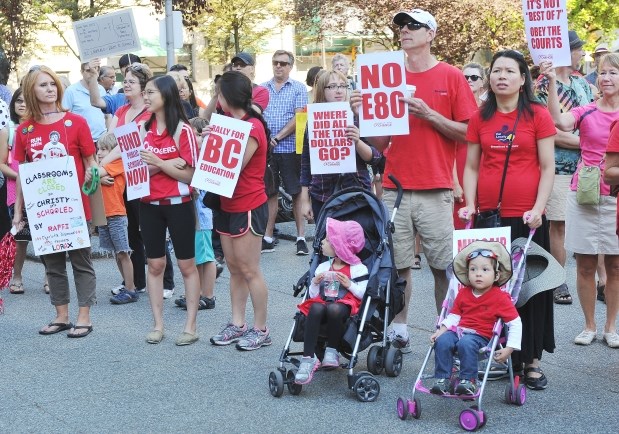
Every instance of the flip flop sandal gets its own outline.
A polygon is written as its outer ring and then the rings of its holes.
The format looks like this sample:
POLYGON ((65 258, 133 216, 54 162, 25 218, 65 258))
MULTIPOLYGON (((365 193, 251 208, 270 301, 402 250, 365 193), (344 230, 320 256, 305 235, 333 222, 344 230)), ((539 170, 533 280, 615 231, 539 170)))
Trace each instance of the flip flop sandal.
POLYGON ((83 325, 81 326, 76 325, 72 327, 74 331, 75 331, 79 329, 84 329, 87 331, 83 333, 77 333, 73 332, 73 333, 69 332, 67 335, 68 338, 81 338, 86 336, 91 333, 93 329, 92 325, 88 326, 83 325))
POLYGON ((415 255, 413 263, 411 267, 413 269, 421 269, 421 257, 418 253, 417 255, 415 255))
POLYGON ((554 304, 560 304, 571 305, 573 302, 573 300, 566 284, 562 284, 554 290, 553 294, 554 298, 554 304))
POLYGON ((9 292, 12 294, 24 294, 23 283, 11 283, 9 287, 9 292))
POLYGON ((55 329, 51 330, 40 330, 39 333, 41 335, 52 335, 72 328, 74 324, 70 323, 56 323, 52 322, 47 325, 47 327, 56 327, 55 329))

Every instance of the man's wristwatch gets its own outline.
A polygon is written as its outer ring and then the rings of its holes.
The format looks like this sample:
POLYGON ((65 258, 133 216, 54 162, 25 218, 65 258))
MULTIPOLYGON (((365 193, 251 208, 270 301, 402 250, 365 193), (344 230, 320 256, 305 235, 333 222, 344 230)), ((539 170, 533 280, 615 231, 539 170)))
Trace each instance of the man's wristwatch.
POLYGON ((273 140, 277 143, 275 144, 279 144, 280 143, 280 139, 276 138, 278 137, 273 137, 273 140))

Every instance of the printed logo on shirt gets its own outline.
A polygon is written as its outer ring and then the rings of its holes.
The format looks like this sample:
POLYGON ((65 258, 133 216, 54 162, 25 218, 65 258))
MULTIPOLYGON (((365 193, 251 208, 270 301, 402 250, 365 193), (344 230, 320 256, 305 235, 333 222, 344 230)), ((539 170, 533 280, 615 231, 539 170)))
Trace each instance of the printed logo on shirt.
POLYGON ((436 89, 433 91, 441 96, 448 96, 448 92, 449 91, 440 89, 436 89))
POLYGON ((501 127, 501 130, 495 133, 495 139, 500 142, 503 143, 508 144, 510 139, 512 135, 512 131, 509 130, 510 127, 506 124, 501 127))
POLYGON ((166 155, 177 151, 176 147, 168 147, 162 148, 150 147, 152 148, 147 149, 151 151, 155 154, 162 155, 166 155))
POLYGON ((35 147, 40 147, 41 141, 41 137, 31 138, 32 160, 35 161, 42 159, 47 159, 63 157, 67 156, 65 145, 60 142, 60 133, 56 131, 52 131, 49 135, 49 142, 44 145, 42 149, 35 149, 35 147))

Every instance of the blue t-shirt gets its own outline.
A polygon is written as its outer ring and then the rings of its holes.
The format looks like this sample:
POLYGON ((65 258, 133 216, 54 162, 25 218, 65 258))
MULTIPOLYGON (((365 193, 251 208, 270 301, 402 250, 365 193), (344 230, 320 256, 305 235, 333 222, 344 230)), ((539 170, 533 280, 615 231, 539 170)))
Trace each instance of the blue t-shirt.
POLYGON ((213 230, 213 215, 212 210, 204 205, 203 202, 206 192, 202 190, 196 189, 199 193, 197 198, 194 201, 196 209, 199 225, 199 230, 213 230))
POLYGON ((109 95, 107 94, 103 96, 103 100, 105 101, 106 105, 105 113, 108 114, 114 115, 118 108, 124 105, 128 102, 124 94, 125 93, 118 93, 113 95, 109 95))

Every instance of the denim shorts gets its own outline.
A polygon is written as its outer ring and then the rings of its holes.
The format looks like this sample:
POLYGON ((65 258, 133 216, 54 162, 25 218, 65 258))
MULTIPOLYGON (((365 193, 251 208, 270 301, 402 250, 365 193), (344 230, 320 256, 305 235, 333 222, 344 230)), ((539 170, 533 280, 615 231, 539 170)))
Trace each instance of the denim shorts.
POLYGON ((111 251, 115 253, 126 252, 131 253, 128 240, 128 233, 127 228, 128 224, 128 220, 126 216, 113 216, 107 218, 107 226, 98 226, 99 236, 99 244, 101 249, 111 251))

